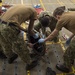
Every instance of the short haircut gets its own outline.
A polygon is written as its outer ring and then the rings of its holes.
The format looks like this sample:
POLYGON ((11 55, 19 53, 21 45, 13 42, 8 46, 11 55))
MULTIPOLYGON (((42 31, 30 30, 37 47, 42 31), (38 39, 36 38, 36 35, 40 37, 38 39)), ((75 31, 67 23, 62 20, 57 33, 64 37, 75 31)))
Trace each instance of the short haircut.
POLYGON ((62 14, 65 10, 65 6, 61 6, 63 7, 59 7, 54 10, 53 15, 55 18, 56 16, 57 15, 62 15, 62 14))
POLYGON ((49 16, 45 15, 47 16, 44 16, 40 18, 39 19, 39 20, 42 25, 42 26, 47 27, 50 21, 49 16))

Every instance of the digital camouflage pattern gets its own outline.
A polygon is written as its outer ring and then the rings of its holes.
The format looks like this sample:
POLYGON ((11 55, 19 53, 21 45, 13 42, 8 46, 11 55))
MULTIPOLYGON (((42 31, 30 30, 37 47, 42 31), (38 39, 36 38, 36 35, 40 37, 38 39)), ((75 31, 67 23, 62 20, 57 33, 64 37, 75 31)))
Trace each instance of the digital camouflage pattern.
POLYGON ((65 65, 69 67, 70 69, 74 61, 75 57, 75 37, 71 42, 69 46, 66 50, 64 54, 64 61, 65 65))
POLYGON ((15 52, 24 62, 29 63, 30 63, 29 49, 28 51, 27 46, 23 38, 20 34, 20 30, 15 26, 11 26, 4 24, 0 24, 0 42, 2 49, 4 53, 8 58, 12 57, 12 56, 15 52))

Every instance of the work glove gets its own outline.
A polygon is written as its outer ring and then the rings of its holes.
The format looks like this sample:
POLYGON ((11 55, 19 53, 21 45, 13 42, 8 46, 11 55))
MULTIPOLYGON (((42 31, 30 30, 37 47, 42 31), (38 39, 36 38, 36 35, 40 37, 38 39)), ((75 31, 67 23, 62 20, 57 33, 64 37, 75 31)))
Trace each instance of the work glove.
POLYGON ((68 46, 70 44, 71 40, 70 37, 68 40, 67 38, 66 45, 68 46))
POLYGON ((24 31, 21 30, 20 35, 20 36, 24 38, 24 31))
POLYGON ((41 34, 41 38, 45 38, 46 36, 43 34, 41 34))
POLYGON ((39 37, 39 33, 37 33, 32 36, 36 39, 39 37))
POLYGON ((42 38, 45 38, 47 36, 43 35, 42 34, 42 38))
POLYGON ((42 39, 46 38, 46 35, 44 34, 43 33, 41 38, 44 38, 42 39))
POLYGON ((42 38, 38 40, 38 43, 44 43, 45 41, 46 40, 42 38))

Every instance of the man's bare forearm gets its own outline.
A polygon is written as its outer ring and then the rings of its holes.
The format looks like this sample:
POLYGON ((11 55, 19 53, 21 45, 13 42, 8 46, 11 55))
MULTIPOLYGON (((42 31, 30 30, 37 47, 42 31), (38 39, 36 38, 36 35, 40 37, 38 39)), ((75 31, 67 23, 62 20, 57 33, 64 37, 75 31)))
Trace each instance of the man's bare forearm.
POLYGON ((52 40, 56 35, 57 37, 57 35, 59 31, 55 29, 54 30, 49 36, 45 38, 45 41, 52 40))
POLYGON ((30 22, 28 28, 28 32, 30 35, 34 35, 35 34, 33 30, 34 22, 34 20, 30 20, 30 22))

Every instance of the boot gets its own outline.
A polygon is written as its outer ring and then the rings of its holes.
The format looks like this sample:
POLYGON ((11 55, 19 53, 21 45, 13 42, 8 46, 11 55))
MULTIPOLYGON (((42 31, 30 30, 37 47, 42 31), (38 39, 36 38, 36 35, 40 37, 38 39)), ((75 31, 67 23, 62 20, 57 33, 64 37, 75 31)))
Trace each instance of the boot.
POLYGON ((57 69, 65 73, 69 73, 70 71, 71 70, 64 65, 57 64, 56 67, 57 69))
POLYGON ((47 67, 46 71, 46 75, 56 75, 56 72, 49 67, 47 67))
POLYGON ((32 53, 30 55, 31 58, 35 58, 36 54, 32 53))
POLYGON ((32 62, 30 63, 32 64, 27 64, 26 66, 26 70, 30 70, 37 66, 38 62, 37 60, 32 62))
POLYGON ((0 0, 0 3, 2 3, 2 0, 0 0))
POLYGON ((13 56, 12 57, 8 59, 8 63, 10 64, 13 63, 14 60, 17 59, 18 55, 17 54, 13 54, 13 56))
POLYGON ((34 57, 34 59, 38 59, 39 57, 39 55, 32 53, 31 52, 30 56, 33 60, 34 57))
POLYGON ((5 54, 2 52, 0 52, 0 58, 2 59, 6 59, 7 58, 5 54))
POLYGON ((73 65, 74 64, 74 60, 73 59, 71 64, 73 65))

